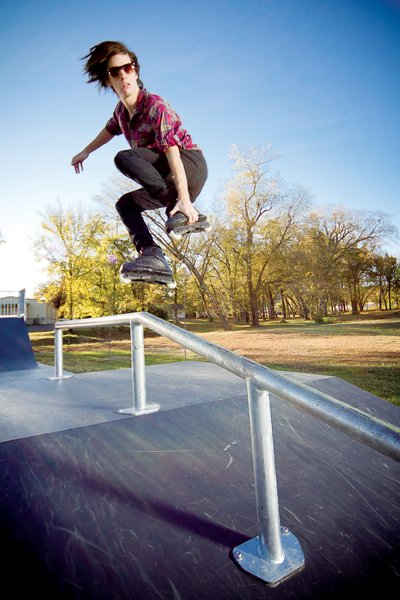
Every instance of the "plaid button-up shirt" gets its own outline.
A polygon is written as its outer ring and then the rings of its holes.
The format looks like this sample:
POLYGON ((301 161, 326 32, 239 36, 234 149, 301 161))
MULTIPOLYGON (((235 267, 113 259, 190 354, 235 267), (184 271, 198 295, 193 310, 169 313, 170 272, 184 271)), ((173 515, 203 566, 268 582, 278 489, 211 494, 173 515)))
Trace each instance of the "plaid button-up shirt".
POLYGON ((200 149, 193 142, 187 131, 182 127, 182 123, 179 117, 168 103, 162 98, 141 88, 138 98, 135 112, 130 120, 128 112, 122 102, 118 103, 111 118, 106 122, 106 129, 113 135, 119 135, 124 134, 128 142, 132 148, 143 147, 162 152, 173 145, 185 149, 200 149))

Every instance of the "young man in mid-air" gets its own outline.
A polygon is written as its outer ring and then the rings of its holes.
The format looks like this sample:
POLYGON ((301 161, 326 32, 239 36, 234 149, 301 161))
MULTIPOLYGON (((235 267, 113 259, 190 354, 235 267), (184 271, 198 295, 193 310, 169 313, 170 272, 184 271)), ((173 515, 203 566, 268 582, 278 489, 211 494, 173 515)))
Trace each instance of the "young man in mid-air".
POLYGON ((114 161, 119 171, 139 184, 141 188, 123 195, 115 205, 139 255, 136 260, 123 264, 120 272, 122 281, 145 281, 165 284, 169 287, 175 287, 173 275, 160 247, 156 245, 142 215, 144 211, 166 207, 166 230, 172 236, 210 228, 206 218, 197 212, 192 204, 199 195, 207 178, 207 166, 202 152, 182 125, 180 118, 164 99, 147 91, 139 78, 140 68, 137 56, 122 43, 113 41, 105 41, 91 48, 85 59, 85 69, 89 83, 95 82, 102 88, 111 88, 120 99, 112 116, 97 136, 83 150, 73 157, 71 163, 77 174, 83 170, 83 163, 91 153, 110 141, 116 135, 124 134, 131 148, 117 152, 114 161))

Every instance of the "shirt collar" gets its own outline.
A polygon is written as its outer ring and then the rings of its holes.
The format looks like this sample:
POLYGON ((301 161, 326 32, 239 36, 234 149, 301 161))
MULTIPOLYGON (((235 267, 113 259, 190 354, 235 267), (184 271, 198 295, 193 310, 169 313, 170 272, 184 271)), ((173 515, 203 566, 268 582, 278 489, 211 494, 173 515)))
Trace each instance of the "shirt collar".
MULTIPOLYGON (((142 111, 143 107, 144 107, 145 101, 147 94, 146 90, 142 87, 139 92, 136 104, 135 110, 132 116, 132 118, 133 118, 142 111)), ((129 120, 128 112, 124 106, 126 116, 129 120)))
POLYGON ((139 112, 142 110, 147 94, 147 90, 146 92, 145 88, 141 88, 138 95, 135 112, 139 112))
MULTIPOLYGON (((135 109, 132 118, 137 114, 141 112, 144 106, 147 95, 147 91, 142 87, 139 92, 135 109)), ((125 119, 129 123, 130 119, 128 111, 124 105, 122 101, 119 101, 117 108, 118 113, 122 116, 123 114, 125 119)))

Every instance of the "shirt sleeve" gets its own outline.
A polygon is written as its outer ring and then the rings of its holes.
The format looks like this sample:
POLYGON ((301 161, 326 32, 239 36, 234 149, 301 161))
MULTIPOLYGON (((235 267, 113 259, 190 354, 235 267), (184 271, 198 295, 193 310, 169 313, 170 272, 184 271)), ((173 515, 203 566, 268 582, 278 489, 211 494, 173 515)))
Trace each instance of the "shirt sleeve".
POLYGON ((119 121, 116 114, 116 110, 115 110, 112 117, 108 120, 105 126, 105 127, 110 134, 114 136, 119 135, 123 133, 120 126, 119 121))
POLYGON ((150 113, 151 120, 153 121, 153 128, 155 135, 155 139, 157 146, 161 151, 165 151, 170 147, 175 146, 182 147, 182 143, 179 135, 179 131, 181 126, 181 120, 172 108, 165 102, 158 102, 152 106, 150 113))

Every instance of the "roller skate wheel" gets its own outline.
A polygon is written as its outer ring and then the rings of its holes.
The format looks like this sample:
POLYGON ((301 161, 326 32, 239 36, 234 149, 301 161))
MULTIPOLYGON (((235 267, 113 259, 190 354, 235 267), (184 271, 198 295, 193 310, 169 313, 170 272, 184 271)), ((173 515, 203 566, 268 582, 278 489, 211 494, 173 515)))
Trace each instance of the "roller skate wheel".
POLYGON ((120 276, 120 282, 125 283, 123 284, 127 284, 131 283, 131 279, 129 277, 125 276, 121 273, 120 276))
POLYGON ((169 288, 167 289, 175 289, 177 284, 176 283, 175 281, 171 282, 170 282, 165 285, 169 288))
POLYGON ((178 241, 182 239, 182 234, 176 232, 172 230, 169 234, 170 236, 174 241, 178 241))

